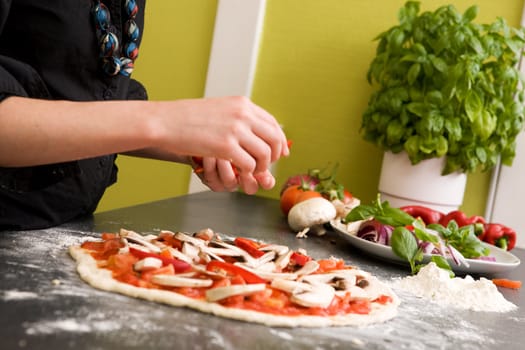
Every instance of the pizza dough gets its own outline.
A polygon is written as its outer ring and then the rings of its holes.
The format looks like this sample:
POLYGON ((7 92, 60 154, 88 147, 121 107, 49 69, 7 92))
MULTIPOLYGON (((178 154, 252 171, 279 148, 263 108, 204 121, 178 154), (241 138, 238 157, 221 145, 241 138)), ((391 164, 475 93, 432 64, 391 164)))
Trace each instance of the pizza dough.
MULTIPOLYGON (((122 282, 114 278, 111 270, 101 266, 100 262, 92 256, 91 251, 80 246, 71 246, 69 250, 71 256, 76 260, 78 273, 82 279, 93 287, 110 292, 114 292, 133 297, 166 304, 178 307, 186 307, 219 316, 254 323, 258 323, 270 326, 287 327, 316 327, 339 326, 364 326, 386 321, 396 316, 399 303, 399 299, 389 287, 381 282, 375 277, 363 271, 356 269, 349 271, 366 275, 366 288, 362 288, 359 298, 366 299, 368 293, 372 299, 381 296, 387 296, 389 301, 381 303, 372 301, 369 314, 351 313, 327 316, 307 315, 280 315, 247 309, 224 306, 219 302, 211 302, 202 298, 197 299, 180 294, 172 290, 141 287, 122 282)), ((318 278, 317 273, 300 276, 297 280, 307 281, 307 277, 312 278, 318 278)), ((277 282, 266 276, 267 288, 277 282)), ((297 281, 283 282, 279 279, 283 283, 298 283, 297 281)), ((119 254, 126 251, 124 247, 119 254)))

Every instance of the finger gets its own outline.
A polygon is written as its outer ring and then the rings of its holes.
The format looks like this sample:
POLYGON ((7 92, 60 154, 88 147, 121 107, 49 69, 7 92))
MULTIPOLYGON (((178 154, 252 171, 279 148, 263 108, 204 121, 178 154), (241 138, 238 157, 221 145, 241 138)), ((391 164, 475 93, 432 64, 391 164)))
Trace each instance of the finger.
POLYGON ((217 192, 224 191, 225 189, 219 176, 217 169, 217 160, 214 158, 209 158, 207 157, 203 159, 203 179, 204 179, 203 183, 208 186, 212 190, 217 192))
POLYGON ((268 169, 271 163, 272 153, 270 146, 261 139, 257 137, 246 137, 241 141, 241 145, 250 156, 254 159, 255 163, 254 173, 258 173, 263 172, 268 169))
POLYGON ((248 194, 252 195, 256 193, 259 187, 258 183, 254 176, 250 173, 242 173, 239 175, 239 179, 240 185, 243 191, 247 194, 248 194))
POLYGON ((266 170, 265 172, 254 174, 254 176, 258 183, 260 187, 266 190, 268 190, 274 187, 276 182, 274 177, 269 170, 266 170))
POLYGON ((237 172, 233 165, 230 161, 218 159, 216 164, 218 175, 221 182, 224 188, 229 191, 234 191, 238 188, 239 182, 237 176, 237 172))
POLYGON ((253 103, 253 109, 255 114, 260 118, 264 120, 270 129, 266 132, 272 135, 279 144, 279 148, 274 150, 276 151, 272 155, 272 162, 277 160, 281 155, 288 156, 289 154, 289 147, 286 136, 281 126, 273 116, 261 107, 253 103))

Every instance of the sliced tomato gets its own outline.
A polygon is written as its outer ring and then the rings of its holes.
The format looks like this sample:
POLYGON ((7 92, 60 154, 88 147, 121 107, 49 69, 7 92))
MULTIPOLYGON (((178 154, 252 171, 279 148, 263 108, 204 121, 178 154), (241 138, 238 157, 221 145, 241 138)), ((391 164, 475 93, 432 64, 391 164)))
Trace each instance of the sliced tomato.
POLYGON ((169 249, 164 249, 158 254, 161 256, 168 259, 174 259, 173 255, 169 249))
POLYGON ((172 264, 168 264, 157 269, 149 270, 141 273, 141 279, 145 281, 150 282, 153 276, 158 274, 167 275, 174 275, 175 273, 175 269, 172 264))
POLYGON ((103 232, 101 236, 102 240, 108 240, 118 238, 118 235, 115 233, 111 233, 103 232))
POLYGON ((205 298, 205 294, 206 290, 205 288, 201 288, 183 287, 174 288, 176 292, 191 298, 197 299, 201 299, 205 298))
POLYGON ((392 297, 387 295, 382 295, 380 296, 373 301, 381 304, 385 304, 389 303, 393 301, 392 297))
POLYGON ((112 270, 116 274, 123 274, 128 272, 133 271, 133 265, 140 259, 130 254, 114 254, 109 257, 107 267, 112 270))
POLYGON ((233 264, 217 260, 213 260, 208 263, 206 267, 207 271, 211 271, 218 272, 223 271, 226 275, 233 276, 239 276, 243 278, 246 283, 251 284, 262 283, 266 283, 266 281, 260 277, 253 273, 233 264))
POLYGON ((103 241, 87 241, 82 243, 81 246, 84 249, 92 251, 92 255, 95 259, 99 260, 103 260, 107 259, 112 255, 117 253, 124 245, 119 238, 113 238, 103 241))
POLYGON ((326 272, 334 270, 337 270, 345 268, 345 264, 343 260, 339 259, 322 259, 317 261, 320 265, 318 270, 316 271, 320 273, 322 272, 326 272))
POLYGON ((173 258, 168 258, 159 254, 148 252, 143 251, 129 246, 130 253, 140 259, 143 259, 147 257, 152 257, 160 259, 163 263, 163 265, 173 265, 176 272, 185 272, 191 269, 191 265, 181 260, 173 258))
POLYGON ((132 272, 131 272, 126 273, 121 275, 115 276, 116 279, 124 283, 139 287, 145 286, 145 282, 140 280, 141 279, 132 272))
POLYGON ((234 244, 238 247, 244 250, 248 253, 254 258, 258 258, 265 254, 265 252, 260 250, 261 244, 255 241, 248 238, 240 237, 236 237, 234 240, 234 244))
POLYGON ((369 314, 371 311, 371 306, 370 301, 369 301, 365 299, 357 299, 350 302, 350 306, 351 312, 359 314, 369 314))

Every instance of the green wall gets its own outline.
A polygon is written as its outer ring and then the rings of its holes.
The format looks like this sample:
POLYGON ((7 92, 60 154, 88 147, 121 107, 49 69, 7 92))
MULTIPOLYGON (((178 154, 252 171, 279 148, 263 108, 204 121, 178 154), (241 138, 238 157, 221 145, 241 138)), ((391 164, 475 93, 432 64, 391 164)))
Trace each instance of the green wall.
MULTIPOLYGON (((358 197, 367 203, 376 197, 382 155, 381 151, 360 139, 358 132, 361 117, 372 89, 366 81, 366 73, 377 44, 372 40, 376 35, 397 23, 397 11, 406 1, 396 0, 367 1, 357 0, 268 0, 264 28, 252 97, 254 101, 273 113, 283 125, 288 137, 294 141, 291 156, 276 163, 277 186, 274 190, 259 192, 263 196, 277 198, 280 185, 291 175, 339 162, 338 179, 358 197)), ((148 88, 151 99, 202 97, 217 1, 195 0, 174 0, 169 2, 149 1, 146 15, 147 27, 134 77, 142 81, 148 88)), ((99 208, 105 210, 185 194, 188 184, 189 170, 181 166, 158 162, 119 157, 120 175, 119 183, 109 189, 99 208)), ((477 22, 491 22, 498 16, 504 17, 513 26, 519 25, 523 4, 523 0, 431 1, 422 0, 422 10, 432 10, 441 5, 452 3, 461 11, 474 4, 480 7, 477 22)), ((483 214, 490 180, 490 173, 469 174, 463 209, 469 213, 483 214)))

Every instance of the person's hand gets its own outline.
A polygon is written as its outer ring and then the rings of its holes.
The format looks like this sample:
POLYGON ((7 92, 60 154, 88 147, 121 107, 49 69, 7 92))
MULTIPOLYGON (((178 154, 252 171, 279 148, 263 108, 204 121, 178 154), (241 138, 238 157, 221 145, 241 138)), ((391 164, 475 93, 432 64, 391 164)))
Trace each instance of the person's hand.
POLYGON ((245 193, 250 194, 256 193, 259 187, 266 189, 271 189, 275 184, 275 179, 269 170, 254 176, 241 176, 235 167, 228 161, 212 158, 205 158, 203 159, 196 159, 192 160, 191 164, 196 173, 204 184, 214 191, 236 191, 240 186, 245 193))
POLYGON ((259 186, 267 190, 275 185, 275 180, 269 171, 270 165, 282 156, 287 156, 289 152, 286 137, 280 126, 272 115, 245 97, 226 97, 190 100, 183 100, 172 102, 167 105, 161 102, 162 129, 165 133, 159 146, 168 148, 177 153, 203 157, 203 163, 204 171, 201 177, 212 190, 231 190, 239 186, 247 193, 255 193, 259 186), (172 107, 172 114, 164 110, 165 107, 172 107), (230 164, 234 165, 234 171, 230 164))

